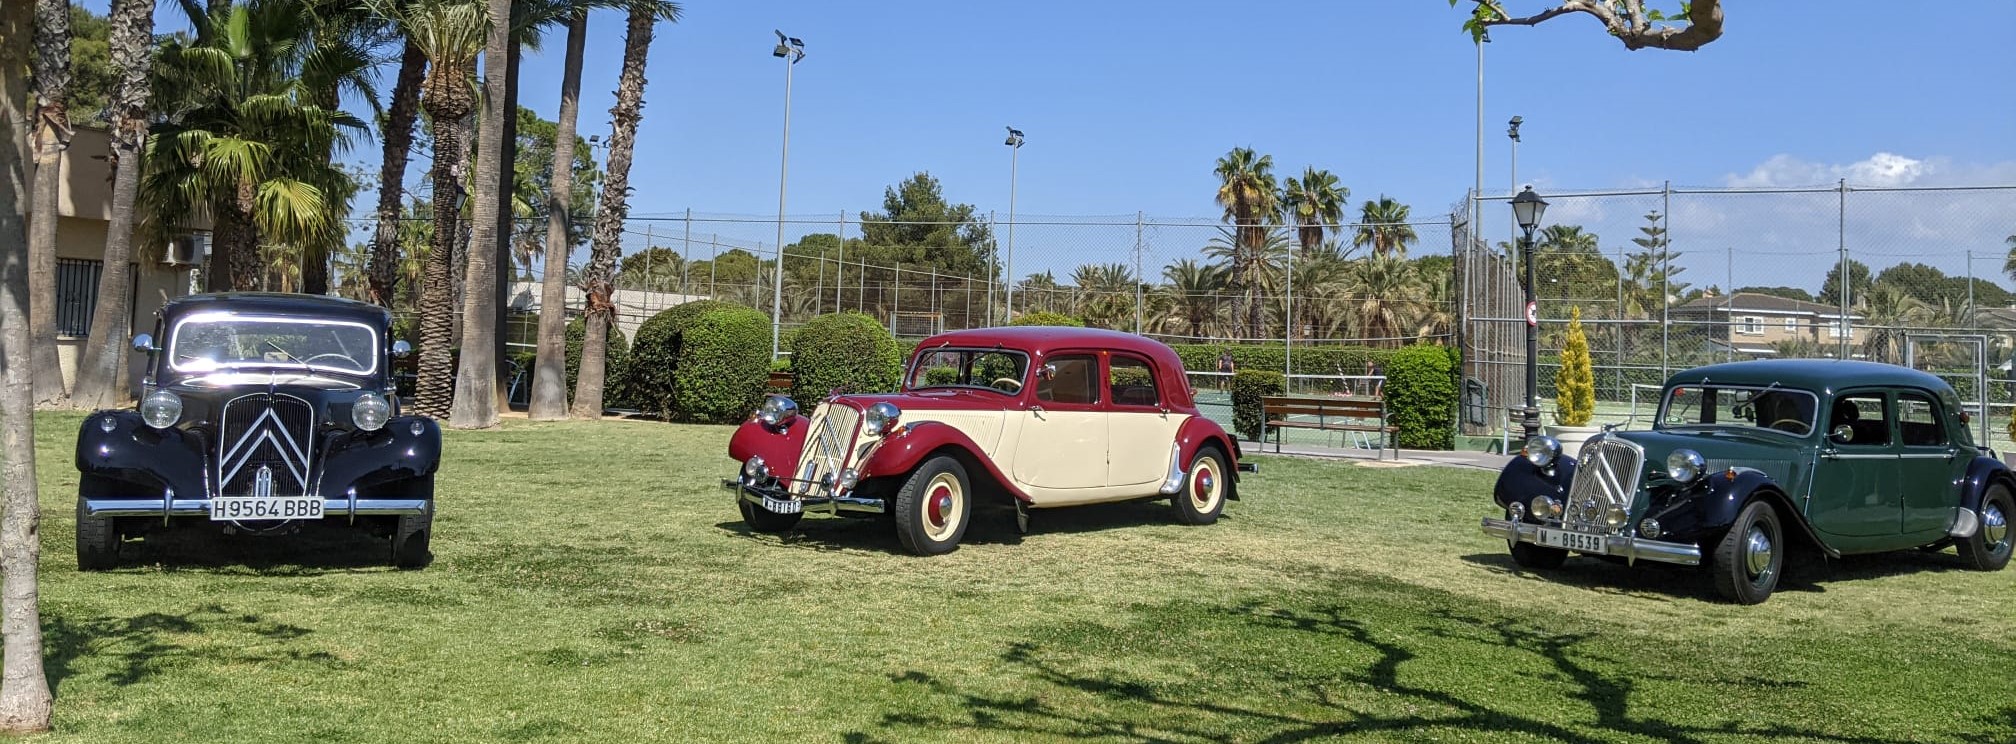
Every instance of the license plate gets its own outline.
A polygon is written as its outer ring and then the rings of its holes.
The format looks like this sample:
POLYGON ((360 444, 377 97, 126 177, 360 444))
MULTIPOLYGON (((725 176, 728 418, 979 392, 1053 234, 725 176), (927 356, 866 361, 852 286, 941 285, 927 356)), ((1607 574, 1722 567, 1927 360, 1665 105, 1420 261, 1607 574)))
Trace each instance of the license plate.
POLYGON ((768 510, 778 514, 797 514, 802 512, 803 506, 802 501, 781 499, 764 496, 761 504, 768 510))
POLYGON ((209 516, 212 521, 245 521, 268 520, 319 519, 323 517, 324 503, 322 499, 314 497, 224 497, 211 500, 209 516))
POLYGON ((1560 548, 1589 554, 1602 555, 1607 553, 1607 542, 1603 536, 1546 528, 1541 528, 1539 532, 1539 543, 1545 546, 1560 548))

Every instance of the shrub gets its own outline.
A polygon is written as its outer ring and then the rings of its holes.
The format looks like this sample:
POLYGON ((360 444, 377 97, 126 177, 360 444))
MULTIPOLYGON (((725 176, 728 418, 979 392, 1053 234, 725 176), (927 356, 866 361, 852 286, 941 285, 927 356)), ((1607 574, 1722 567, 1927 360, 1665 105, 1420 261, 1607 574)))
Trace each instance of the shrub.
POLYGON ((1085 322, 1079 318, 1058 313, 1043 311, 1022 314, 1009 321, 1007 325, 1016 326, 1054 326, 1085 327, 1085 322))
POLYGON ((1571 309, 1571 316, 1561 354, 1561 365, 1555 376, 1558 422, 1564 426, 1578 427, 1588 425, 1594 414, 1595 396, 1592 362, 1588 342, 1581 323, 1579 306, 1571 309))
POLYGON ((1258 369, 1238 370, 1232 377, 1232 402, 1234 410, 1234 429, 1241 438, 1259 442, 1264 433, 1264 397, 1282 395, 1285 391, 1285 376, 1279 372, 1258 369))
MULTIPOLYGON (((700 315, 711 310, 738 307, 731 303, 712 300, 696 300, 662 311, 642 324, 631 341, 625 372, 620 387, 629 403, 643 410, 669 419, 675 415, 676 384, 683 332, 700 315)), ((762 346, 767 349, 767 336, 762 346)))
POLYGON ((677 419, 705 423, 728 423, 743 419, 758 406, 766 388, 771 357, 769 353, 770 325, 768 316, 753 309, 733 305, 708 309, 697 314, 679 335, 672 413, 677 419))
POLYGON ((1399 447, 1419 449, 1452 449, 1454 444, 1455 410, 1458 399, 1457 362, 1454 350, 1447 347, 1426 344, 1406 347, 1393 353, 1385 364, 1386 379, 1384 387, 1389 422, 1398 428, 1397 443, 1399 447))
POLYGON ((795 332, 791 360, 793 378, 792 397, 807 411, 836 389, 852 393, 893 392, 898 388, 901 378, 902 356, 893 335, 874 318, 858 312, 844 311, 815 317, 795 332))

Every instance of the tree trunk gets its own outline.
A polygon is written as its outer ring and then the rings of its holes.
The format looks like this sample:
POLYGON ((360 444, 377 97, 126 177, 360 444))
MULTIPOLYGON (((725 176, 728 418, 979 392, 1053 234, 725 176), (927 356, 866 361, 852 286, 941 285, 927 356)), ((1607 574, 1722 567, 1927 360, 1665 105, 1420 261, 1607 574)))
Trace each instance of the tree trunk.
POLYGON ((53 700, 43 666, 43 648, 39 617, 38 567, 40 552, 38 529, 39 518, 30 353, 25 161, 27 92, 22 74, 28 67, 31 15, 27 2, 0 3, 0 130, 5 136, 0 142, 0 379, 0 482, 4 482, 4 513, 0 519, 0 648, 0 729, 25 732, 49 729, 53 700))
POLYGON ((449 416, 453 394, 454 359, 453 355, 454 307, 453 269, 456 244, 460 235, 458 195, 461 186, 464 120, 436 115, 434 119, 433 209, 435 226, 433 240, 423 271, 420 301, 419 353, 415 397, 415 411, 423 415, 439 419, 449 416))
POLYGON ((414 129, 418 115, 420 92, 427 65, 426 56, 416 44, 408 41, 405 45, 382 136, 381 183, 376 213, 377 223, 369 259, 368 286, 371 301, 388 309, 393 307, 397 280, 399 220, 402 212, 403 180, 409 159, 414 129))
POLYGON ((498 188, 512 164, 503 160, 505 123, 515 112, 505 110, 510 74, 511 0, 487 0, 493 22, 483 56, 484 86, 476 147, 471 235, 465 278, 461 356, 458 365, 450 425, 457 428, 487 428, 497 425, 498 415, 494 390, 497 366, 495 308, 500 299, 496 293, 498 209, 508 210, 509 192, 498 188))
MULTIPOLYGON (((560 105, 557 122, 553 167, 547 199, 548 220, 541 294, 536 364, 532 379, 529 413, 532 420, 558 420, 568 417, 566 381, 565 318, 566 266, 571 247, 569 240, 573 186, 574 141, 577 135, 578 102, 588 14, 582 11, 569 20, 560 105)), ((598 379, 604 374, 602 359, 594 359, 598 379)), ((602 345, 606 350, 606 323, 602 330, 602 345)))
MULTIPOLYGON (((258 289, 261 277, 257 247, 257 230, 249 210, 240 210, 238 199, 213 202, 211 210, 214 219, 211 251, 206 261, 205 289, 211 292, 241 291, 258 289)), ((250 191, 248 185, 243 190, 250 191)))
POLYGON ((109 16, 111 31, 108 41, 113 67, 121 73, 109 107, 114 119, 110 155, 114 173, 112 206, 92 328, 79 364, 72 404, 82 409, 104 409, 125 406, 130 400, 127 369, 127 338, 131 332, 131 283, 135 210, 141 166, 141 155, 147 129, 148 77, 152 63, 153 0, 114 0, 109 16))
POLYGON ((612 133, 600 206, 595 217, 592 256, 582 279, 587 296, 588 319, 573 411, 576 418, 599 418, 603 408, 604 375, 602 359, 606 351, 606 331, 614 312, 611 281, 614 265, 621 250, 621 233, 627 217, 628 176, 634 152, 636 130, 641 120, 647 58, 654 30, 655 17, 641 5, 630 10, 616 105, 611 109, 612 133), (599 340, 593 331, 602 330, 599 340))
POLYGON ((72 136, 67 110, 72 76, 70 66, 70 6, 68 0, 35 0, 35 28, 33 38, 37 53, 34 63, 36 105, 34 128, 35 166, 28 226, 30 325, 34 398, 38 406, 64 405, 68 397, 57 354, 55 275, 59 191, 61 184, 61 161, 72 136))
POLYGON ((517 145, 516 113, 518 109, 519 89, 518 76, 522 54, 522 46, 515 38, 510 45, 502 140, 499 161, 504 165, 498 170, 500 203, 496 241, 496 256, 494 318, 494 352, 496 377, 493 386, 495 411, 509 410, 511 373, 508 348, 509 332, 509 287, 515 276, 513 243, 515 236, 515 214, 510 205, 515 194, 517 145))

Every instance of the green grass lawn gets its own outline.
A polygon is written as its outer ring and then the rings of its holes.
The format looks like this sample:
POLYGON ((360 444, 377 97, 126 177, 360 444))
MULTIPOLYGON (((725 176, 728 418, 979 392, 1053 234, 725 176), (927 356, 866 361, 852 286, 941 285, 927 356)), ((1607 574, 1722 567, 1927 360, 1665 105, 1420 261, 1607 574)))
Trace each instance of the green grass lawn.
POLYGON ((960 551, 934 559, 908 557, 877 522, 810 518, 785 539, 746 533, 719 484, 729 429, 625 422, 505 425, 500 431, 449 434, 432 568, 404 573, 379 566, 383 541, 337 537, 289 543, 248 539, 157 545, 120 571, 79 575, 72 560, 74 414, 39 418, 44 512, 43 621, 57 710, 55 742, 666 741, 1294 741, 1324 739, 1423 741, 2016 741, 2016 570, 1987 575, 1959 570, 1954 555, 1912 554, 1797 567, 1777 596, 1758 608, 1723 605, 1694 573, 1578 559, 1543 577, 1514 570, 1501 543, 1481 535, 1491 473, 1268 458, 1217 526, 1182 528, 1163 503, 1037 512, 1026 536, 1003 514, 977 525, 960 551))

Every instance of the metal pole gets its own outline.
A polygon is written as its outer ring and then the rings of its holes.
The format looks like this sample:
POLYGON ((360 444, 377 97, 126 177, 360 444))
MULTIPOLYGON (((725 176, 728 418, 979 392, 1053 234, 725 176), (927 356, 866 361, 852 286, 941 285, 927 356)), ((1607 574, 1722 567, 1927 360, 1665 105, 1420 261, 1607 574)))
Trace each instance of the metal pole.
POLYGON ((1293 296, 1293 272, 1295 268, 1295 250, 1290 248, 1286 274, 1285 295, 1284 344, 1284 391, 1293 394, 1292 382, 1292 340, 1294 333, 1293 296))
POLYGON ((1670 225, 1670 197, 1672 192, 1669 180, 1662 183, 1661 233, 1659 239, 1661 274, 1661 383, 1669 374, 1670 352, 1670 244, 1671 240, 1670 225))
POLYGON ((1014 292, 1013 265, 1016 220, 1015 216, 1016 196, 1016 184, 1020 143, 1011 146, 1011 195, 1008 225, 1008 244, 1005 274, 1007 283, 1006 290, 1006 299, 1005 320, 1012 322, 1014 315, 1013 296, 1014 292))
POLYGON ((839 252, 836 261, 836 270, 835 311, 840 312, 843 300, 842 293, 844 282, 842 278, 844 274, 844 252, 846 217, 844 209, 840 214, 839 229, 839 252))
POLYGON ((780 159, 780 173, 779 204, 776 233, 778 258, 773 286, 772 352, 773 360, 781 356, 781 290, 783 278, 783 267, 782 262, 788 174, 788 152, 792 73, 797 57, 787 54, 784 58, 786 71, 786 81, 782 144, 780 159))
MULTIPOLYGON (((1728 246, 1726 250, 1725 270, 1724 311, 1724 319, 1734 324, 1735 320, 1732 316, 1734 287, 1733 272, 1733 246, 1728 246)), ((1725 351, 1725 360, 1733 361, 1735 350, 1733 340, 1725 351)))
POLYGON ((1533 257, 1533 243, 1531 230, 1525 230, 1521 240, 1521 251, 1525 277, 1524 288, 1527 318, 1526 343, 1526 400, 1522 425, 1528 440, 1540 434, 1540 416, 1537 404, 1538 366, 1537 360, 1538 348, 1537 308, 1535 302, 1535 263, 1533 257))
POLYGON ((1617 268, 1617 300, 1615 316, 1618 321, 1613 339, 1616 363, 1615 380, 1615 391, 1620 400, 1623 399, 1628 389, 1625 382, 1625 339, 1629 324, 1625 316, 1624 285, 1624 267, 1626 260, 1625 250, 1620 247, 1618 251, 1617 268))
POLYGON ((1137 210, 1137 222, 1136 227, 1137 237, 1134 255, 1135 260, 1134 264, 1135 304, 1135 326, 1134 331, 1137 335, 1142 332, 1144 299, 1142 290, 1144 277, 1142 267, 1143 233, 1145 216, 1145 212, 1137 210))
MULTIPOLYGON (((1968 326, 1971 330, 1976 327, 1976 321, 1978 314, 1975 310, 1975 290, 1972 267, 1971 249, 1965 251, 1968 291, 1966 309, 1968 317, 1968 326)), ((1983 416, 1986 417, 1986 405, 1984 401, 1983 408, 1983 416)))
POLYGON ((680 293, 685 294, 690 293, 690 286, 688 282, 690 272, 691 256, 691 230, 692 222, 690 206, 686 211, 684 223, 684 234, 682 240, 682 259, 680 285, 680 293))
MULTIPOLYGON (((994 324, 994 288, 996 283, 1001 280, 1000 252, 997 248, 993 253, 989 266, 991 275, 988 279, 987 300, 986 308, 984 313, 986 325, 991 328, 994 324)), ((988 216, 989 237, 997 235, 995 212, 990 210, 988 216)))
POLYGON ((1844 177, 1837 182, 1838 206, 1837 238, 1840 257, 1840 267, 1838 284, 1840 293, 1840 315, 1838 322, 1841 329, 1839 358, 1845 360, 1849 358, 1849 348, 1853 333, 1853 327, 1849 321, 1850 297, 1851 287, 1848 252, 1845 243, 1845 201, 1847 190, 1844 177))

